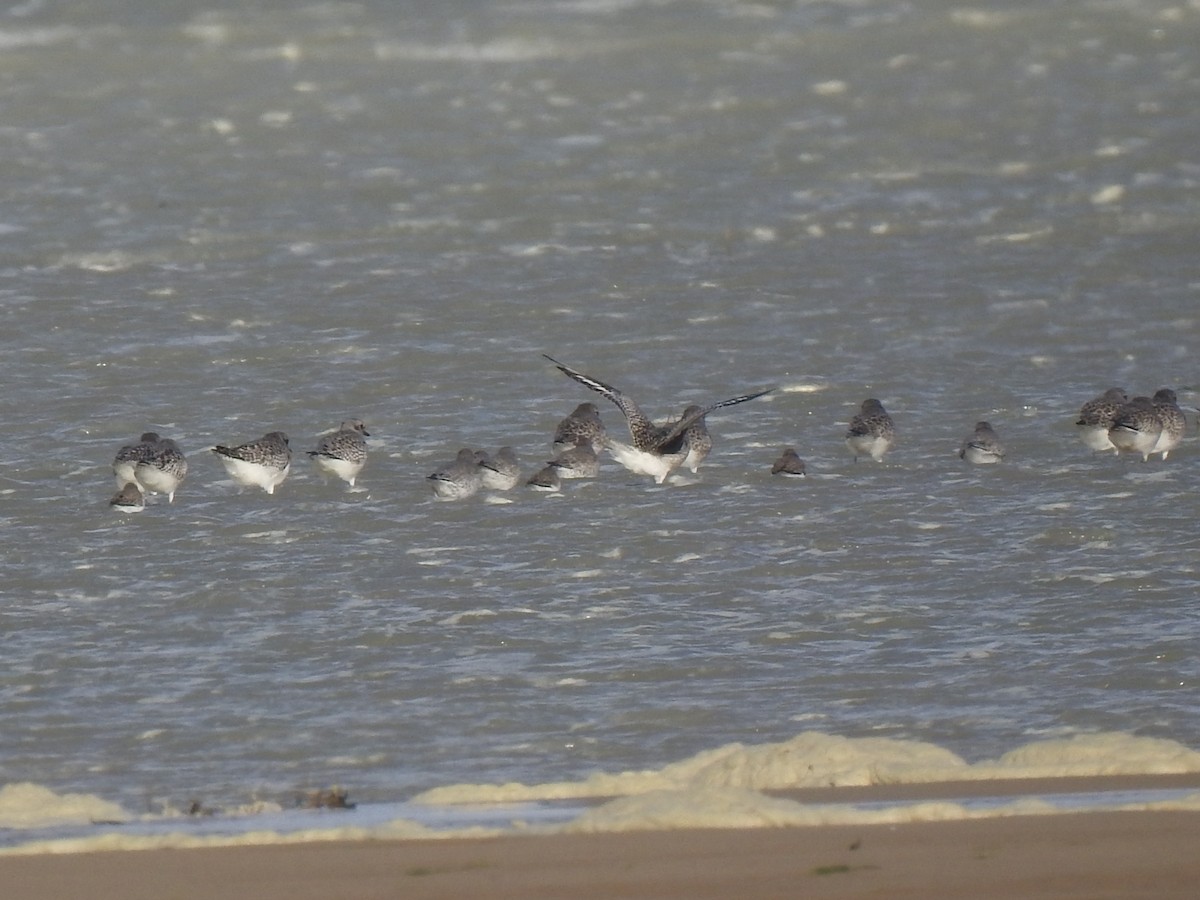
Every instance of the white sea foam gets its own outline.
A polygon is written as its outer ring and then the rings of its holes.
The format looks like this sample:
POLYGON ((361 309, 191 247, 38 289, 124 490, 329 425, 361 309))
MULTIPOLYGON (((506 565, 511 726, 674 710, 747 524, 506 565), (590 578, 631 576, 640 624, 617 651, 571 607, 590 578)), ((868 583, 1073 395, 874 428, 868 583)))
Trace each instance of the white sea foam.
POLYGON ((1174 774, 1200 771, 1200 753, 1172 740, 1136 736, 1118 732, 1113 732, 1034 742, 1007 752, 994 761, 979 763, 971 767, 975 778, 1087 776, 1149 774, 1174 774))
MULTIPOLYGON (((662 790, 612 801, 582 814, 562 829, 567 832, 584 833, 658 829, 810 826, 832 824, 875 824, 969 818, 970 813, 963 805, 945 801, 929 802, 878 809, 865 809, 833 805, 809 805, 740 788, 706 787, 687 792, 662 790)), ((1035 811, 1024 802, 1025 812, 1035 811)), ((1036 812, 1050 811, 1039 807, 1036 812)))
POLYGON ((996 804, 969 804, 943 800, 881 806, 859 807, 842 804, 807 804, 737 788, 707 787, 691 791, 660 791, 618 799, 587 811, 560 829, 569 833, 583 833, 662 829, 785 827, 832 825, 869 825, 988 818, 1018 815, 1049 815, 1089 810, 1200 810, 1200 793, 1149 801, 1096 803, 1083 807, 1030 796, 996 804))
POLYGON ((1200 791, 1158 799, 1098 798, 1083 804, 1032 796, 1001 802, 978 803, 935 801, 885 805, 811 804, 766 795, 760 791, 832 785, 858 785, 1071 776, 1200 772, 1200 753, 1173 741, 1111 733, 1036 742, 974 765, 939 747, 925 743, 872 738, 848 739, 809 731, 787 742, 754 746, 731 744, 656 770, 595 776, 581 782, 540 785, 455 786, 431 791, 415 799, 419 802, 458 802, 492 797, 518 800, 578 797, 608 793, 620 796, 584 812, 558 830, 584 832, 711 827, 812 826, 826 824, 877 824, 1071 812, 1083 809, 1200 809, 1200 791))
POLYGON ((620 799, 588 809, 563 824, 510 818, 500 827, 484 825, 438 829, 404 818, 383 819, 369 815, 363 824, 349 824, 337 813, 339 825, 288 830, 263 829, 213 833, 191 833, 181 830, 146 833, 111 831, 92 836, 34 841, 0 850, 0 855, 56 854, 105 851, 279 845, 330 841, 417 840, 487 837, 509 834, 591 833, 657 829, 795 827, 846 824, 864 825, 988 818, 1017 815, 1047 815, 1093 810, 1149 811, 1158 810, 1200 810, 1200 793, 1177 793, 1169 797, 1131 799, 1126 795, 1113 795, 1109 802, 1091 796, 1085 804, 1057 798, 1024 797, 998 803, 962 803, 938 800, 906 804, 859 806, 843 804, 806 804, 741 788, 706 787, 685 791, 659 790, 620 799))
POLYGON ((53 825, 114 821, 122 824, 71 837, 39 838, 0 850, 0 855, 305 843, 313 841, 456 838, 516 833, 599 832, 655 829, 789 827, 837 824, 867 825, 1025 815, 1061 814, 1089 810, 1200 810, 1200 791, 1178 790, 1036 795, 882 803, 809 803, 764 793, 769 790, 834 785, 861 785, 1043 777, 1200 772, 1200 753, 1173 741, 1113 732, 1033 742, 990 760, 970 764, 945 749, 927 743, 878 738, 851 739, 807 731, 786 742, 750 746, 731 743, 655 770, 595 775, 582 781, 529 785, 455 785, 426 792, 408 804, 370 804, 352 812, 286 811, 273 804, 182 823, 180 813, 133 817, 114 804, 86 795, 60 795, 38 785, 12 785, 0 790, 0 827, 31 829, 53 825), (599 806, 546 804, 541 801, 612 797, 599 806))
POLYGON ((836 786, 852 786, 972 780, 1200 772, 1200 753, 1173 741, 1112 732, 1037 742, 1013 750, 995 759, 972 764, 946 749, 928 743, 881 738, 848 738, 816 732, 805 732, 788 741, 758 745, 729 744, 655 770, 595 774, 581 781, 540 784, 454 785, 433 789, 414 798, 416 802, 431 804, 528 801, 638 795, 655 791, 680 791, 711 787, 727 787, 761 791, 836 786))
POLYGON ((118 805, 91 795, 71 793, 59 794, 43 786, 25 782, 0 786, 0 829, 31 829, 67 824, 85 824, 98 821, 126 821, 130 815, 118 805))

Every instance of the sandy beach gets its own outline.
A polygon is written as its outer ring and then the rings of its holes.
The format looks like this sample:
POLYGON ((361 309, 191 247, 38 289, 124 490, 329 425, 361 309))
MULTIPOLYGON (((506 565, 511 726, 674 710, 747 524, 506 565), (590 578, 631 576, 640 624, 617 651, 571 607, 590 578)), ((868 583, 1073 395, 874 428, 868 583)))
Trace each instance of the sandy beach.
MULTIPOLYGON (((958 898, 1194 898, 1200 879, 1200 812, 1123 810, 890 825, 744 829, 709 829, 407 841, 322 842, 298 845, 9 856, 0 860, 0 878, 6 897, 29 900, 87 896, 91 900, 276 900, 406 898, 686 898, 883 897, 958 898)), ((1052 790, 1196 785, 1195 775, 1178 778, 1129 780, 1076 779, 1039 784, 1052 790)), ((920 793, 927 798, 956 792, 952 786, 925 786, 920 793)), ((894 790, 876 789, 880 797, 896 796, 894 790)))

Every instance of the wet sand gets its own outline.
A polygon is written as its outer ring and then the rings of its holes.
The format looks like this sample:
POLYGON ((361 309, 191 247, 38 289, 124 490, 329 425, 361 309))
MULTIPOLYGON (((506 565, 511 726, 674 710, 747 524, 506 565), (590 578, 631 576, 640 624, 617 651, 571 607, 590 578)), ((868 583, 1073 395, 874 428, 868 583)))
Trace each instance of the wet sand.
MULTIPOLYGON (((1200 880, 1200 811, 1096 812, 889 825, 725 830, 713 829, 408 841, 375 841, 0 857, 0 879, 5 897, 29 900, 87 897, 91 900, 309 900, 388 898, 634 898, 823 898, 827 897, 950 898, 1144 898, 1194 900, 1200 880)), ((1197 776, 1139 781, 1142 786, 1194 786, 1197 776)), ((1111 780, 1073 779, 1079 790, 1125 786, 1111 780)), ((925 786, 920 796, 941 797, 954 792, 953 786, 925 786)), ((1021 784, 1056 791, 1070 789, 1069 781, 1021 784)), ((882 798, 894 793, 888 789, 872 789, 882 798)))

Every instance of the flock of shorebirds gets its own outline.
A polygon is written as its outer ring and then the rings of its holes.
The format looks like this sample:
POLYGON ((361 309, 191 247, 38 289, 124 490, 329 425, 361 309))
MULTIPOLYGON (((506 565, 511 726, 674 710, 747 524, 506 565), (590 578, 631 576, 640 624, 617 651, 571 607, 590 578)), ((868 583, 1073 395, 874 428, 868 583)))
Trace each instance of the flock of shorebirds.
MULTIPOLYGON (((631 472, 652 477, 659 485, 682 466, 695 473, 713 446, 705 421, 710 412, 765 396, 771 388, 737 396, 705 406, 689 405, 678 420, 656 425, 629 396, 610 385, 546 356, 563 374, 612 401, 623 414, 631 440, 627 443, 608 434, 595 404, 586 401, 558 423, 551 442, 556 456, 524 483, 532 490, 560 491, 564 480, 596 477, 604 450, 631 472)), ((1172 389, 1162 388, 1151 397, 1129 397, 1123 389, 1114 387, 1083 405, 1076 423, 1081 439, 1091 450, 1141 454, 1143 461, 1158 453, 1164 460, 1182 441, 1188 423, 1172 389)), ((124 513, 143 510, 147 493, 165 494, 170 502, 188 474, 188 461, 175 440, 148 431, 135 443, 120 448, 112 464, 119 490, 109 504, 124 513)), ((437 500, 465 500, 481 490, 509 491, 522 482, 521 468, 513 448, 505 446, 493 454, 464 447, 450 463, 426 477, 437 500)), ((272 493, 290 474, 292 455, 287 434, 275 430, 258 439, 234 447, 219 445, 211 448, 236 483, 272 493)), ((367 459, 366 428, 360 419, 348 419, 307 452, 324 475, 341 479, 352 488, 367 459)), ((877 398, 866 399, 850 421, 844 440, 852 456, 881 461, 895 444, 896 432, 892 418, 877 398)), ((960 446, 959 458, 974 464, 995 464, 1005 459, 1006 451, 993 426, 982 420, 960 446)), ((788 446, 770 468, 773 475, 804 477, 807 464, 788 446)))

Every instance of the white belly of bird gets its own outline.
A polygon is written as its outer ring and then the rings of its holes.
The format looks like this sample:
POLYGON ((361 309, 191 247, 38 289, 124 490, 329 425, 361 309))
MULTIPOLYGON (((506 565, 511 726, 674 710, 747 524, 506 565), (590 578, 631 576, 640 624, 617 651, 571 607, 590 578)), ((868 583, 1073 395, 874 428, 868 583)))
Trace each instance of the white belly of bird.
POLYGON ((287 477, 290 471, 290 463, 281 469, 221 455, 220 458, 230 476, 237 482, 246 486, 256 486, 261 488, 269 494, 273 494, 274 488, 283 482, 287 477))
POLYGON ((168 495, 169 500, 173 502, 173 496, 181 481, 177 476, 151 465, 142 465, 137 467, 137 476, 144 490, 168 495))
POLYGON ((1142 431, 1122 426, 1115 426, 1109 433, 1110 440, 1117 449, 1122 452, 1140 453, 1145 460, 1154 449, 1160 436, 1160 432, 1154 431, 1142 431))
POLYGON ((363 463, 331 457, 318 455, 314 459, 318 467, 324 472, 347 482, 353 488, 357 476, 363 467, 363 463))
POLYGON ((614 459, 630 471, 634 473, 653 477, 656 483, 661 484, 682 462, 684 458, 683 454, 671 454, 663 455, 640 450, 610 438, 607 444, 607 448, 614 459))
POLYGON ((1000 462, 1002 458, 994 451, 979 447, 968 445, 963 452, 963 458, 967 461, 973 464, 995 464, 1000 462))
POLYGON ((1107 426, 1079 426, 1081 439, 1088 448, 1097 452, 1112 450, 1116 449, 1109 437, 1109 432, 1107 426))
POLYGON ((137 485, 140 490, 142 486, 135 477, 136 461, 125 461, 114 464, 114 474, 118 489, 122 488, 127 484, 132 483, 137 485))
POLYGON ((847 445, 855 457, 869 456, 876 461, 880 461, 887 452, 890 446, 888 439, 880 436, 861 436, 847 438, 847 445))

